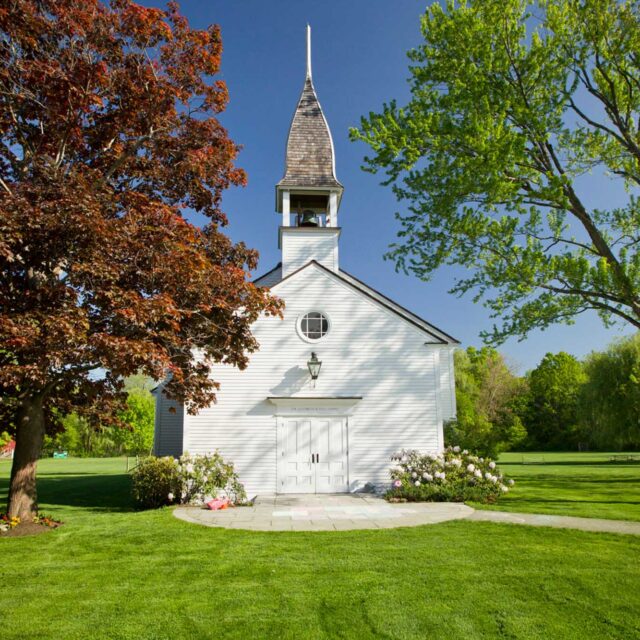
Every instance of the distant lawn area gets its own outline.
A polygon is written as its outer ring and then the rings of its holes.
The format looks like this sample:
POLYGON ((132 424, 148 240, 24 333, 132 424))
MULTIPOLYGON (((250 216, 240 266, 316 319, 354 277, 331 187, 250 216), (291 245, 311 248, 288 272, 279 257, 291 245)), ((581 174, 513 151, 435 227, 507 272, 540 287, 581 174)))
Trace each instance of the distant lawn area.
POLYGON ((503 473, 517 481, 514 490, 502 498, 499 504, 488 508, 505 511, 527 512, 640 521, 640 462, 610 462, 611 456, 630 455, 640 460, 640 453, 505 453, 500 457, 499 464, 503 473))
MULTIPOLYGON (((204 528, 176 520, 170 510, 132 512, 124 459, 41 461, 39 484, 42 510, 66 521, 60 529, 30 538, 0 539, 0 614, 2 639, 248 639, 455 639, 468 640, 492 638, 535 639, 640 638, 640 537, 463 521, 405 529, 326 533, 260 533, 204 528)), ((581 499, 585 504, 602 502, 607 494, 616 507, 616 517, 638 518, 637 478, 640 467, 589 465, 548 466, 521 466, 516 455, 506 459, 508 472, 521 480, 506 505, 521 509, 552 499, 552 483, 557 482, 559 501, 570 501, 576 477, 591 479, 581 499), (635 476, 636 499, 628 497, 635 476), (625 486, 623 505, 616 487, 625 486)), ((5 500, 10 463, 0 463, 0 500, 5 500)))

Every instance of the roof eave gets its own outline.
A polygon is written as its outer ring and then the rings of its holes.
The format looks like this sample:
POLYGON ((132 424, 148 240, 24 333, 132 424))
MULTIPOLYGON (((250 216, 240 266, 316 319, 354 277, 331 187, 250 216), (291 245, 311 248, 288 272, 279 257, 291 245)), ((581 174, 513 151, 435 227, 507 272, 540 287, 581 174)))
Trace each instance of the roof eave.
POLYGON ((298 274, 313 264, 325 272, 350 286, 378 304, 400 317, 436 340, 432 345, 459 345, 460 341, 451 336, 389 298, 361 281, 344 270, 333 271, 315 260, 311 260, 268 288, 273 289, 298 274), (368 289, 374 292, 376 296, 369 294, 368 289), (350 279, 356 281, 351 283, 350 279), (347 277, 340 273, 344 273, 347 277), (383 299, 381 300, 376 295, 383 299))

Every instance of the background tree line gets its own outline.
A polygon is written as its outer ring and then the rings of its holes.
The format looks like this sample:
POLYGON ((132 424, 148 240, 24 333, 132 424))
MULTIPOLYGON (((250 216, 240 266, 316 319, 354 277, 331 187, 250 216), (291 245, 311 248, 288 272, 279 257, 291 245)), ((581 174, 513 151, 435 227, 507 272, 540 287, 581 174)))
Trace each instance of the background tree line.
POLYGON ((507 450, 635 450, 640 448, 640 333, 613 343, 604 351, 593 352, 582 361, 564 352, 546 354, 537 367, 521 377, 517 376, 498 351, 490 347, 458 351, 455 356, 456 378, 457 418, 445 427, 445 440, 490 455, 507 450))
POLYGON ((151 379, 143 375, 135 375, 128 378, 125 383, 127 394, 126 407, 117 414, 118 422, 110 421, 96 426, 80 414, 73 412, 66 415, 61 419, 62 430, 45 437, 44 455, 51 455, 55 451, 66 451, 70 456, 85 457, 106 457, 124 455, 148 454, 152 451, 154 434, 155 399, 151 392, 154 384, 151 379))

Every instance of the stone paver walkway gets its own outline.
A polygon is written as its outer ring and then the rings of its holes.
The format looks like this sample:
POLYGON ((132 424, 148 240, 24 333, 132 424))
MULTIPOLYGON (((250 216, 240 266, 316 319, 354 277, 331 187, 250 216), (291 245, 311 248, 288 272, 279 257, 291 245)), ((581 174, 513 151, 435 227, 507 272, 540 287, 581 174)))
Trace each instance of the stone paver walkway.
POLYGON ((640 535, 640 522, 564 516, 540 514, 517 513, 483 510, 476 510, 465 518, 474 521, 485 521, 543 527, 566 528, 594 532, 603 532, 640 535))
POLYGON ((323 494, 319 495, 264 495, 257 498, 253 506, 214 511, 197 507, 179 506, 173 512, 178 519, 206 526, 261 531, 325 531, 369 529, 382 529, 433 524, 458 519, 525 525, 575 529, 594 532, 604 532, 640 535, 640 522, 535 514, 515 513, 475 509, 460 503, 414 503, 392 504, 379 497, 369 494, 323 494))
POLYGON ((462 518, 474 512, 472 508, 460 503, 420 503, 390 504, 383 499, 369 494, 295 495, 259 496, 252 507, 241 507, 216 511, 211 511, 196 507, 179 507, 174 510, 174 515, 183 520, 207 526, 264 531, 324 531, 391 528, 432 524, 462 518))

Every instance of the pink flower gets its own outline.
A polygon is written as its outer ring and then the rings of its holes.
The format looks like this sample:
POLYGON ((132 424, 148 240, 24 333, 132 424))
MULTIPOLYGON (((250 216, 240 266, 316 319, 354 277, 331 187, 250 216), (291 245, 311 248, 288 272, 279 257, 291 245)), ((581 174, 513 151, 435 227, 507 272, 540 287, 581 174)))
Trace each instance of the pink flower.
POLYGON ((398 479, 393 482, 393 486, 396 488, 400 488, 402 485, 402 484, 401 480, 398 479))

